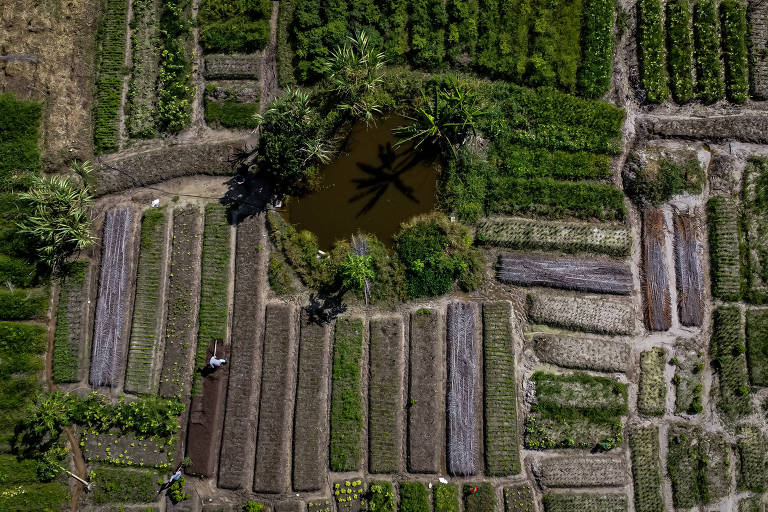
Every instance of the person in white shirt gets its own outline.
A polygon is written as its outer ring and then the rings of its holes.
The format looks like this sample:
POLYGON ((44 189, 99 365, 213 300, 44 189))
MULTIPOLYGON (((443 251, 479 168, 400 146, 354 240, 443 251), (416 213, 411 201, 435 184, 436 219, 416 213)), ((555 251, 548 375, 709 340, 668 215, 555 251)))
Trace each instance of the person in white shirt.
POLYGON ((227 360, 223 358, 221 359, 217 358, 214 353, 214 355, 212 355, 209 361, 209 365, 212 369, 216 369, 223 365, 227 363, 227 360))

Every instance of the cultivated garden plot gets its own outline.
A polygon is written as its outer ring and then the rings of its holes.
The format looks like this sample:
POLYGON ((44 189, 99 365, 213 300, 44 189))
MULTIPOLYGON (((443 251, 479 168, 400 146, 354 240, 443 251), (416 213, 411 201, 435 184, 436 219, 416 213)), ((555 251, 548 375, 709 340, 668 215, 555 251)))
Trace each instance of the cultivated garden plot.
POLYGON ((53 361, 52 365, 53 379, 55 383, 78 382, 85 376, 84 352, 87 346, 89 321, 91 317, 87 302, 91 270, 87 261, 79 260, 71 264, 69 275, 61 281, 56 316, 56 326, 54 334, 53 361))
POLYGON ((333 358, 330 433, 330 467, 332 471, 353 471, 359 469, 361 462, 362 450, 363 404, 361 392, 361 381, 362 377, 361 362, 363 350, 363 319, 358 317, 343 317, 336 320, 333 358))
POLYGON ((526 482, 524 483, 504 488, 503 494, 504 496, 504 512, 532 512, 536 510, 534 503, 534 496, 532 487, 530 483, 526 482))
POLYGON ((662 480, 659 437, 659 429, 653 425, 646 427, 631 427, 628 434, 631 457, 634 494, 634 504, 637 512, 653 512, 664 509, 664 498, 662 492, 662 480))
POLYGON ((152 467, 163 470, 169 469, 173 460, 172 449, 175 445, 164 440, 144 439, 139 438, 132 434, 120 434, 119 432, 93 433, 86 431, 81 437, 83 455, 89 463, 100 462, 123 466, 152 467))
POLYGON ((620 456, 563 456, 544 459, 534 468, 543 487, 558 488, 612 487, 622 487, 628 483, 629 476, 624 457, 620 456))
POLYGON ((657 347, 641 353, 640 360, 640 369, 641 373, 638 394, 638 399, 637 408, 639 413, 648 416, 664 416, 666 405, 666 394, 667 390, 664 375, 667 359, 667 353, 665 349, 657 347))
POLYGON ((567 368, 611 372, 626 372, 629 363, 630 351, 630 345, 621 340, 604 339, 593 337, 582 337, 575 334, 571 335, 552 335, 538 334, 533 337, 533 349, 541 361, 567 368))
POLYGON ((712 296, 722 300, 738 300, 742 294, 740 242, 740 232, 738 206, 735 200, 722 197, 716 197, 709 200, 707 207, 707 216, 711 262, 712 296))
POLYGON ((751 384, 755 386, 768 386, 768 309, 755 309, 746 311, 746 346, 750 380, 751 384))
POLYGON ((738 462, 737 485, 739 490, 761 493, 766 491, 766 478, 768 477, 765 448, 766 437, 757 425, 742 425, 737 429, 738 441, 737 445, 738 455, 738 462))
POLYGON ((642 215, 643 259, 642 273, 643 277, 642 292, 645 310, 645 321, 648 329, 654 331, 664 331, 669 329, 671 325, 671 302, 666 262, 665 237, 665 224, 663 212, 657 208, 647 208, 642 215))
POLYGON ((563 493, 548 493, 543 496, 544 511, 549 512, 623 512, 628 511, 628 502, 627 497, 623 494, 602 494, 580 493, 569 494, 563 493))
POLYGON ((588 332, 608 334, 631 334, 635 327, 634 309, 631 302, 615 299, 579 295, 559 294, 547 292, 537 292, 528 295, 528 316, 533 322, 550 325, 561 328, 588 332))
POLYGON ((730 305, 717 307, 713 312, 713 319, 712 336, 710 344, 710 358, 717 377, 717 387, 713 383, 712 394, 716 399, 716 403, 719 410, 727 419, 734 419, 751 414, 746 357, 744 353, 745 342, 744 325, 741 312, 738 306, 730 305))
POLYGON ((768 303, 768 210, 766 186, 768 182, 768 161, 764 158, 751 158, 747 164, 744 175, 743 186, 744 214, 743 221, 746 244, 746 252, 745 261, 747 282, 746 297, 751 303, 762 304, 768 303))
POLYGON ((674 358, 670 363, 675 365, 675 375, 672 380, 675 386, 675 414, 695 414, 699 413, 703 410, 702 403, 703 381, 706 366, 703 352, 695 349, 685 349, 683 353, 674 358))
POLYGON ((701 326, 703 321, 703 291, 702 256, 703 251, 700 236, 699 220, 703 213, 695 209, 675 209, 673 213, 675 264, 678 310, 680 323, 685 326, 701 326))

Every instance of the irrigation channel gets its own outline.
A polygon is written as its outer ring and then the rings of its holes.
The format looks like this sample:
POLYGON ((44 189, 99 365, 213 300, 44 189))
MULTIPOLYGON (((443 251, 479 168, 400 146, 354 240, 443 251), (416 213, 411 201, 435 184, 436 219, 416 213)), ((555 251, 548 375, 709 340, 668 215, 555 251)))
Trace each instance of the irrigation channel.
POLYGON ((391 131, 409 121, 400 116, 390 116, 368 126, 363 122, 354 124, 338 158, 321 170, 322 180, 321 190, 299 198, 291 198, 287 205, 288 219, 300 229, 308 230, 316 234, 321 248, 327 250, 337 241, 360 231, 376 235, 385 245, 391 245, 393 236, 399 229, 401 223, 416 215, 432 211, 435 203, 436 171, 434 162, 423 158, 408 145, 394 148, 399 138, 391 131))

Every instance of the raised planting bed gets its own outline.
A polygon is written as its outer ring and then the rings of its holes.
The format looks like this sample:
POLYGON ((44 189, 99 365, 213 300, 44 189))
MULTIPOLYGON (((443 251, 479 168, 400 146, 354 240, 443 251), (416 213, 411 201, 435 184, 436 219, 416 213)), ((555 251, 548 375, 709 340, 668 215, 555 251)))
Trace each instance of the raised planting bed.
POLYGON ((160 73, 156 51, 156 45, 160 35, 160 0, 133 0, 132 5, 131 36, 132 46, 132 67, 126 106, 126 129, 129 136, 136 138, 151 138, 157 135, 156 117, 157 99, 157 81, 160 73))
POLYGON ((643 278, 642 289, 645 310, 644 315, 646 325, 649 330, 656 331, 664 331, 669 329, 671 325, 671 303, 669 285, 667 274, 665 243, 665 225, 663 211, 657 208, 648 208, 643 211, 642 232, 643 244, 642 274, 643 278))
POLYGON ((699 414, 702 410, 702 400, 703 378, 705 367, 704 353, 695 349, 688 349, 683 355, 676 357, 674 363, 676 367, 673 382, 676 390, 675 411, 676 414, 699 414))
POLYGON ((93 500, 97 503, 151 503, 157 500, 158 487, 157 482, 159 474, 153 471, 123 468, 96 467, 91 470, 89 480, 94 486, 93 500))
POLYGON ((580 493, 576 494, 550 493, 543 496, 544 511, 549 512, 626 512, 628 509, 628 502, 627 497, 623 494, 594 494, 580 493))
POLYGON ((504 476, 516 474, 521 472, 517 415, 514 345, 511 328, 512 314, 511 304, 507 302, 483 304, 484 405, 485 432, 485 474, 489 476, 504 476))
POLYGON ((217 203, 206 204, 202 248, 199 323, 195 361, 195 370, 192 387, 192 395, 200 393, 200 381, 201 371, 207 364, 207 346, 212 339, 225 339, 227 334, 229 292, 230 288, 230 253, 231 230, 227 217, 226 207, 217 203))
POLYGON ((746 345, 750 379, 751 384, 757 386, 768 386, 768 309, 746 311, 746 345))
POLYGON ((596 456, 561 456, 543 459, 539 464, 534 466, 540 482, 544 487, 557 488, 614 487, 622 487, 629 482, 629 478, 624 456, 596 456))
POLYGON ((260 91, 258 82, 248 81, 222 81, 214 83, 206 83, 204 103, 205 107, 205 121, 208 126, 216 128, 249 129, 255 129, 258 125, 255 115, 259 112, 260 102, 260 91))
POLYGON ((433 508, 434 512, 459 512, 459 495, 457 487, 453 484, 447 484, 439 483, 434 486, 433 495, 433 508))
POLYGON ((311 322, 306 311, 302 309, 301 318, 301 329, 299 349, 298 371, 293 444, 293 486, 295 491, 313 491, 320 490, 324 484, 328 466, 328 448, 325 441, 328 428, 327 410, 328 390, 328 372, 330 361, 330 326, 311 322))
POLYGON ((596 253, 619 257, 629 256, 631 250, 632 240, 631 233, 626 227, 618 225, 585 223, 581 222, 562 222, 501 217, 482 218, 477 227, 476 236, 477 241, 486 244, 522 250, 540 250, 573 253, 596 253))
POLYGON ((678 313, 680 323, 685 326, 701 326, 703 321, 703 279, 701 255, 703 251, 699 233, 699 224, 700 212, 694 209, 683 211, 676 208, 673 215, 674 233, 674 247, 678 313))
POLYGON ((764 508, 762 496, 754 496, 750 497, 744 497, 738 500, 738 512, 763 512, 764 508))
POLYGON ((662 490, 662 481, 660 457, 659 434, 658 427, 654 426, 647 427, 635 427, 629 430, 629 446, 631 454, 634 495, 634 503, 636 512, 658 512, 664 509, 664 500, 662 490))
POLYGON ((88 299, 89 265, 87 261, 76 261, 70 265, 68 272, 61 280, 56 315, 56 325, 54 333, 52 376, 55 383, 78 382, 84 377, 84 354, 88 337, 89 314, 88 299))
POLYGON ((400 505, 400 512, 430 512, 429 495, 427 488, 422 482, 403 482, 399 485, 400 505))
MULTIPOLYGON (((215 475, 218 465, 227 388, 230 365, 224 365, 213 371, 205 369, 201 386, 201 394, 193 397, 189 407, 189 423, 187 431, 186 456, 190 458, 193 463, 186 468, 187 473, 211 477, 215 475)), ((223 358, 230 361, 229 345, 225 340, 215 341, 206 344, 206 356, 210 358, 215 353, 218 358, 223 358)))
POLYGON ((504 488, 503 494, 504 498, 504 512, 533 512, 536 510, 535 506, 533 489, 529 482, 523 483, 504 488))
POLYGON ((211 54, 204 57, 204 69, 203 73, 206 79, 259 79, 260 58, 254 54, 246 55, 233 55, 211 54))
POLYGON ((747 367, 745 353, 745 343, 744 324, 739 306, 720 306, 713 311, 713 329, 710 344, 710 359, 718 377, 717 386, 713 385, 713 394, 717 396, 717 409, 728 418, 733 419, 747 415, 751 412, 747 367))
POLYGON ((408 471, 415 473, 436 473, 440 470, 445 424, 444 418, 443 367, 444 357, 443 353, 441 313, 437 310, 420 309, 410 314, 410 354, 409 358, 410 368, 408 446, 408 471))
POLYGON ((696 64, 696 89, 697 95, 704 104, 711 104, 724 96, 724 85, 721 60, 720 59, 720 35, 718 15, 717 11, 718 3, 714 0, 701 0, 694 3, 693 23, 694 33, 694 49, 696 64))
POLYGON ((190 206, 174 210, 173 221, 173 237, 171 249, 167 301, 165 348, 159 388, 159 394, 165 397, 186 396, 190 393, 196 343, 198 312, 200 293, 200 266, 202 219, 197 207, 190 206))
POLYGON ((553 335, 536 335, 533 340, 534 351, 541 361, 568 368, 598 371, 615 372, 626 372, 630 355, 630 348, 628 344, 618 340, 591 338, 573 336, 553 335))
POLYGON ((473 475, 476 470, 476 454, 478 450, 476 437, 475 392, 477 373, 477 364, 475 352, 475 308, 471 303, 461 302, 453 302, 448 305, 447 316, 447 415, 447 460, 448 472, 453 475, 473 475))
POLYGON ((496 496, 494 488, 492 484, 487 482, 481 483, 465 483, 463 487, 464 505, 464 512, 494 512, 496 507, 496 496))
POLYGON ((164 208, 146 210, 142 218, 140 251, 137 269, 136 287, 125 383, 124 387, 126 392, 148 394, 157 392, 158 380, 158 367, 162 359, 159 352, 164 348, 160 331, 164 315, 163 298, 165 270, 164 257, 167 250, 167 216, 164 208))
POLYGON ((107 210, 103 227, 101 269, 94 322, 93 345, 91 353, 90 378, 89 382, 93 386, 117 386, 122 370, 123 357, 128 335, 126 327, 130 303, 130 293, 129 286, 132 274, 133 250, 133 213, 129 208, 121 207, 107 210))
POLYGON ((173 458, 172 448, 176 445, 173 439, 168 440, 140 439, 132 434, 121 434, 117 432, 101 433, 93 433, 86 431, 81 436, 81 445, 84 458, 89 464, 96 463, 105 463, 120 466, 153 467, 162 470, 170 469, 173 458))
POLYGON ((745 170, 743 191, 744 209, 743 225, 746 242, 746 254, 744 259, 747 281, 746 300, 756 304, 768 304, 768 210, 766 186, 768 182, 768 159, 752 157, 748 162, 745 170))
POLYGON ((296 311, 293 305, 281 303, 269 303, 266 309, 261 394, 254 480, 254 492, 282 494, 290 491, 290 449, 295 392, 296 372, 296 352, 297 322, 296 311))
POLYGON ((100 45, 96 61, 98 69, 94 93, 94 149, 96 153, 111 152, 119 149, 119 111, 121 103, 127 28, 126 19, 128 7, 127 3, 121 0, 110 0, 104 3, 103 12, 99 24, 100 45))
POLYGON ((669 84, 674 100, 679 103, 685 103, 693 99, 693 37, 691 13, 691 2, 687 0, 668 0, 666 4, 666 31, 668 51, 669 84))
POLYGON ((749 2, 747 6, 748 10, 747 14, 749 29, 749 58, 751 95, 757 99, 768 100, 768 3, 762 2, 749 2))
POLYGON ((709 504, 729 495, 732 491, 731 478, 731 462, 733 458, 730 454, 730 447, 729 442, 723 433, 709 432, 703 432, 698 441, 701 447, 700 452, 703 456, 706 463, 705 475, 706 481, 706 494, 709 504))
POLYGON ((664 416, 666 405, 666 383, 664 377, 664 371, 667 359, 667 354, 665 349, 659 347, 655 347, 650 350, 643 352, 640 357, 640 367, 641 373, 638 392, 638 398, 637 407, 639 413, 648 416, 664 416))
POLYGON ((333 484, 333 491, 337 512, 361 512, 367 510, 365 498, 367 491, 367 486, 365 481, 359 479, 353 480, 338 481, 333 484))
POLYGON ((634 309, 630 301, 597 297, 539 292, 528 296, 528 311, 530 319, 534 322, 563 328, 589 332, 609 334, 631 334, 634 330, 634 309))
POLYGON ((540 255, 507 254, 499 257, 497 272, 497 279, 505 283, 523 286, 539 286, 589 292, 629 295, 633 289, 632 275, 629 266, 623 263, 579 258, 559 257, 540 255))
POLYGON ((746 3, 738 0, 723 0, 720 5, 722 55, 724 64, 726 98, 735 103, 743 103, 747 100, 749 91, 748 72, 748 63, 746 43, 747 32, 746 13, 746 3))
MULTIPOLYGON (((384 512, 395 512, 395 503, 392 482, 388 481, 372 481, 369 485, 367 496, 368 499, 367 504, 368 509, 384 512)), ((366 503, 361 502, 361 506, 365 507, 366 503)), ((353 494, 353 500, 355 497, 353 494)))
POLYGON ((669 428, 668 438, 667 471, 672 482, 673 498, 673 503, 676 508, 687 509, 707 501, 706 477, 706 461, 699 439, 701 432, 695 427, 684 425, 676 425, 669 428))
POLYGON ((765 492, 768 478, 766 455, 766 437, 757 425, 740 425, 737 429, 738 441, 737 445, 738 451, 738 466, 737 481, 739 490, 760 493, 765 492))
POLYGON ((363 339, 363 319, 355 317, 341 317, 336 321, 333 360, 330 429, 330 466, 332 471, 353 471, 360 468, 362 446, 363 408, 361 389, 361 366, 363 339))
POLYGON ((592 409, 598 409, 608 414, 619 416, 626 414, 627 410, 627 386, 609 377, 597 377, 584 373, 558 374, 550 374, 537 371, 531 376, 531 380, 536 384, 536 394, 537 406, 539 410, 558 410, 563 408, 592 409))
POLYGON ((643 0, 637 3, 638 24, 637 29, 637 41, 638 59, 640 67, 640 77, 646 100, 651 103, 662 103, 668 97, 669 91, 667 84, 668 79, 664 41, 663 10, 661 0, 643 0))
POLYGON ((370 321, 370 352, 369 359, 370 375, 369 379, 368 448, 369 461, 368 467, 369 473, 397 473, 400 469, 400 456, 402 451, 401 432, 403 424, 403 368, 404 354, 403 323, 400 317, 375 318, 370 321))
POLYGON ((742 293, 741 258, 740 249, 740 223, 737 203, 731 199, 720 197, 716 197, 709 200, 707 207, 707 219, 709 230, 709 237, 711 264, 712 296, 724 300, 740 300, 742 293))
POLYGON ((231 357, 226 409, 219 470, 218 486, 230 489, 249 487, 255 459, 256 426, 258 422, 258 400, 261 382, 262 344, 264 323, 264 275, 266 271, 266 252, 261 244, 265 243, 266 232, 263 216, 251 216, 238 224, 235 260, 235 272, 238 277, 235 282, 231 343, 231 357))

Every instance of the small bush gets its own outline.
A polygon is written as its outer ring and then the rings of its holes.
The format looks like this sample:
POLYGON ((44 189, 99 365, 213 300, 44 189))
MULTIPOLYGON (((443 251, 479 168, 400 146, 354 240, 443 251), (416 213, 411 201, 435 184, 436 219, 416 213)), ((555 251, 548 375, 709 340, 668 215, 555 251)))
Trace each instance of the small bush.
POLYGON ((652 161, 645 165, 630 161, 624 173, 624 186, 627 194, 637 205, 651 204, 657 206, 669 200, 672 196, 686 192, 693 194, 700 194, 704 183, 705 177, 704 171, 697 159, 692 158, 680 163, 668 158, 664 158, 659 161, 652 161))

